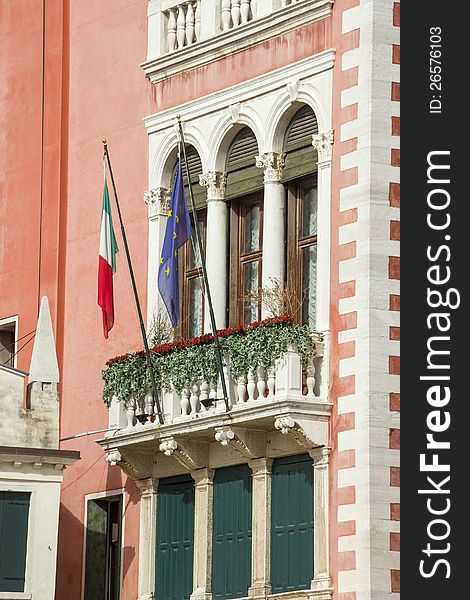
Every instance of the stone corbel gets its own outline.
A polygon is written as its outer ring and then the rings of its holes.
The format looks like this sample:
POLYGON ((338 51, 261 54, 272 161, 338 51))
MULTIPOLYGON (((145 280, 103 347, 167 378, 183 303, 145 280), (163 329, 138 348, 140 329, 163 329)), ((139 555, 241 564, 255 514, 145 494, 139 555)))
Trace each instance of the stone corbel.
POLYGON ((298 100, 299 85, 299 81, 298 80, 294 80, 286 84, 286 88, 289 94, 292 103, 298 100))
POLYGON ((274 425, 275 429, 279 430, 282 434, 290 436, 293 439, 303 448, 307 450, 322 446, 322 443, 318 443, 310 437, 300 423, 292 417, 288 415, 282 415, 275 418, 274 425))
POLYGON ((207 445, 202 443, 196 443, 178 439, 178 441, 173 437, 162 438, 159 447, 160 451, 164 453, 167 456, 172 456, 183 466, 189 470, 194 470, 202 468, 207 464, 207 445))
POLYGON ((219 442, 223 446, 230 446, 244 457, 250 460, 264 455, 265 451, 266 437, 265 433, 257 431, 252 431, 245 429, 236 427, 224 426, 215 429, 215 440, 219 442))
POLYGON ((235 124, 239 122, 240 110, 241 106, 240 102, 233 104, 228 107, 228 110, 233 124, 235 124))
POLYGON ((106 451, 105 457, 105 461, 112 466, 118 466, 130 477, 135 480, 138 480, 148 478, 152 476, 153 461, 151 456, 140 453, 131 453, 124 456, 119 449, 114 448, 106 451))

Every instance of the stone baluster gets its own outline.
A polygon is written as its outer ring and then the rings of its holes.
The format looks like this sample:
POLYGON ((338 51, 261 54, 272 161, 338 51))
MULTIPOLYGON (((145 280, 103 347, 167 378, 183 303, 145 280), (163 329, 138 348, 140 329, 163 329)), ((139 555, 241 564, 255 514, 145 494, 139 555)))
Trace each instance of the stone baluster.
POLYGON ((226 31, 230 29, 231 23, 231 0, 222 0, 222 27, 223 31, 226 31))
POLYGON ((168 12, 167 38, 169 52, 172 52, 176 50, 176 40, 177 36, 176 35, 177 23, 176 19, 175 8, 171 8, 168 12))
POLYGON ((208 410, 207 403, 208 398, 209 400, 209 385, 207 381, 203 380, 200 385, 200 394, 199 399, 201 406, 200 410, 208 410))
POLYGON ((240 0, 232 0, 231 7, 232 27, 234 28, 239 26, 240 22, 241 15, 240 8, 240 0))
POLYGON ((250 369, 248 373, 248 382, 247 387, 248 397, 248 401, 254 401, 255 399, 254 395, 256 387, 254 373, 252 369, 250 369))
POLYGON ((192 385, 191 391, 191 395, 189 400, 190 402, 190 411, 192 415, 197 414, 199 411, 199 388, 197 382, 192 385))
POLYGON ((144 403, 145 410, 145 414, 149 415, 148 416, 148 420, 147 418, 146 424, 150 425, 152 423, 150 418, 154 413, 154 401, 152 389, 150 388, 147 392, 144 403))
POLYGON ((197 0, 196 2, 195 15, 195 33, 196 41, 200 41, 201 37, 201 0, 197 0))
POLYGON ((185 15, 184 8, 182 4, 178 5, 177 26, 177 33, 176 31, 178 49, 184 48, 184 44, 186 35, 186 20, 185 15))
POLYGON ((268 373, 267 382, 268 393, 267 400, 273 401, 274 399, 275 385, 275 367, 273 366, 268 369, 268 373))
POLYGON ((247 22, 249 21, 250 13, 250 0, 241 0, 240 9, 241 16, 241 20, 242 24, 247 22))
POLYGON ((243 404, 246 400, 246 377, 244 376, 239 376, 237 380, 237 404, 243 404))
POLYGON ((134 398, 131 398, 129 403, 128 403, 126 411, 127 423, 127 428, 131 428, 134 427, 136 421, 135 417, 136 413, 136 403, 134 398))
POLYGON ((190 405, 189 398, 189 391, 186 387, 182 390, 181 397, 181 415, 185 415, 189 414, 190 405))
POLYGON ((185 33, 186 41, 186 45, 190 45, 194 42, 195 24, 195 17, 194 10, 192 2, 188 2, 187 5, 186 22, 185 33))
POLYGON ((210 386, 209 399, 211 399, 215 404, 215 402, 217 399, 217 381, 212 381, 210 382, 210 386))
POLYGON ((266 387, 266 371, 264 368, 260 367, 257 370, 257 375, 258 379, 257 381, 258 399, 263 400, 265 396, 266 387))
POLYGON ((307 376, 306 377, 307 392, 306 397, 308 399, 314 399, 315 397, 314 390, 316 381, 315 374, 315 366, 313 358, 310 363, 307 367, 306 372, 307 376))

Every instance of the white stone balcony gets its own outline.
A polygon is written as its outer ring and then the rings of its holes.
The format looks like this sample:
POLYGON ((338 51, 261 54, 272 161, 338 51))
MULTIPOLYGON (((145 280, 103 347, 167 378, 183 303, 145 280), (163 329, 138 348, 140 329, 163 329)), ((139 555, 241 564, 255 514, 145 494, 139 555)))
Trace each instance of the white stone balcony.
POLYGON ((162 456, 172 456, 188 470, 201 468, 207 464, 210 443, 231 448, 248 460, 264 455, 268 441, 273 436, 290 438, 290 443, 308 450, 329 444, 329 417, 331 409, 327 394, 328 385, 327 336, 313 333, 316 354, 306 369, 302 369, 301 358, 295 348, 291 348, 270 368, 249 372, 235 380, 227 370, 226 377, 230 409, 227 413, 220 387, 198 380, 178 394, 174 391, 161 390, 160 399, 163 408, 164 424, 160 426, 151 392, 138 401, 128 400, 126 404, 113 399, 109 409, 109 427, 113 429, 100 444, 106 452, 108 463, 118 464, 136 479, 151 476, 155 451, 162 456))
POLYGON ((148 13, 148 44, 147 61, 141 65, 149 79, 154 83, 187 70, 195 68, 234 53, 311 22, 324 18, 330 14, 334 0, 149 0, 148 13))

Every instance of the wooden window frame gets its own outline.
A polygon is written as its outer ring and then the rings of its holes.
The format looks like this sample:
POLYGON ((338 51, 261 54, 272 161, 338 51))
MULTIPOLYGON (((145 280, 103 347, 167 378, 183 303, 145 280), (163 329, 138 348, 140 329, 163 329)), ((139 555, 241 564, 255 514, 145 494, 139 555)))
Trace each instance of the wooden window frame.
MULTIPOLYGON (((264 203, 264 194, 262 190, 259 193, 252 194, 232 200, 230 206, 230 245, 229 268, 229 294, 228 311, 229 309, 228 321, 231 326, 239 325, 244 323, 244 308, 242 299, 240 294, 244 288, 243 279, 243 265, 255 260, 259 260, 258 271, 259 288, 262 284, 262 263, 264 203), (241 251, 243 240, 243 228, 242 223, 244 216, 243 212, 246 206, 258 203, 260 206, 260 243, 258 251, 249 253, 242 256, 241 251)), ((261 305, 258 308, 258 321, 261 317, 261 305)))
POLYGON ((287 208, 287 285, 294 293, 296 302, 300 306, 293 317, 296 323, 302 324, 302 285, 303 275, 302 250, 307 247, 315 245, 318 249, 318 229, 316 235, 303 238, 301 236, 302 215, 301 208, 301 191, 307 187, 316 187, 318 195, 318 182, 317 173, 300 179, 293 180, 288 183, 287 208))

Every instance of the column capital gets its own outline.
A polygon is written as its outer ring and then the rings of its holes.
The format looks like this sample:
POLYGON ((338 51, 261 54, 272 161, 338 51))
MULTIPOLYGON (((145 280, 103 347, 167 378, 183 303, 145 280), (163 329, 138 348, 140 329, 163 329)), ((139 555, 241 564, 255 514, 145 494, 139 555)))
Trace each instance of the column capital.
POLYGON ((199 184, 204 187, 208 187, 207 196, 208 201, 220 200, 224 200, 227 180, 227 173, 219 171, 209 171, 199 176, 199 184))
POLYGON ((157 493, 158 483, 159 480, 154 478, 145 479, 137 480, 135 482, 139 490, 141 495, 141 499, 148 499, 153 495, 157 493))
POLYGON ((257 458, 249 461, 248 464, 252 472, 252 477, 258 477, 268 475, 270 475, 272 470, 273 458, 262 458, 257 458))
POLYGON ((312 135, 312 143, 313 147, 317 150, 319 163, 331 161, 332 155, 332 147, 334 139, 334 133, 332 129, 328 131, 317 134, 312 135))
POLYGON ((194 470, 190 472, 190 474, 194 481, 196 487, 208 485, 212 485, 213 481, 214 473, 214 469, 206 468, 201 468, 203 469, 194 470))
POLYGON ((282 171, 285 165, 285 161, 286 153, 269 152, 258 156, 256 156, 256 167, 264 170, 264 183, 273 182, 280 182, 282 177, 282 171))
POLYGON ((159 216, 167 216, 169 208, 171 196, 171 190, 163 187, 154 188, 144 192, 144 201, 148 207, 148 215, 149 219, 153 219, 159 216))
POLYGON ((328 465, 329 461, 329 456, 331 452, 331 448, 323 446, 321 447, 315 448, 309 451, 309 453, 314 462, 314 467, 320 467, 328 465))

